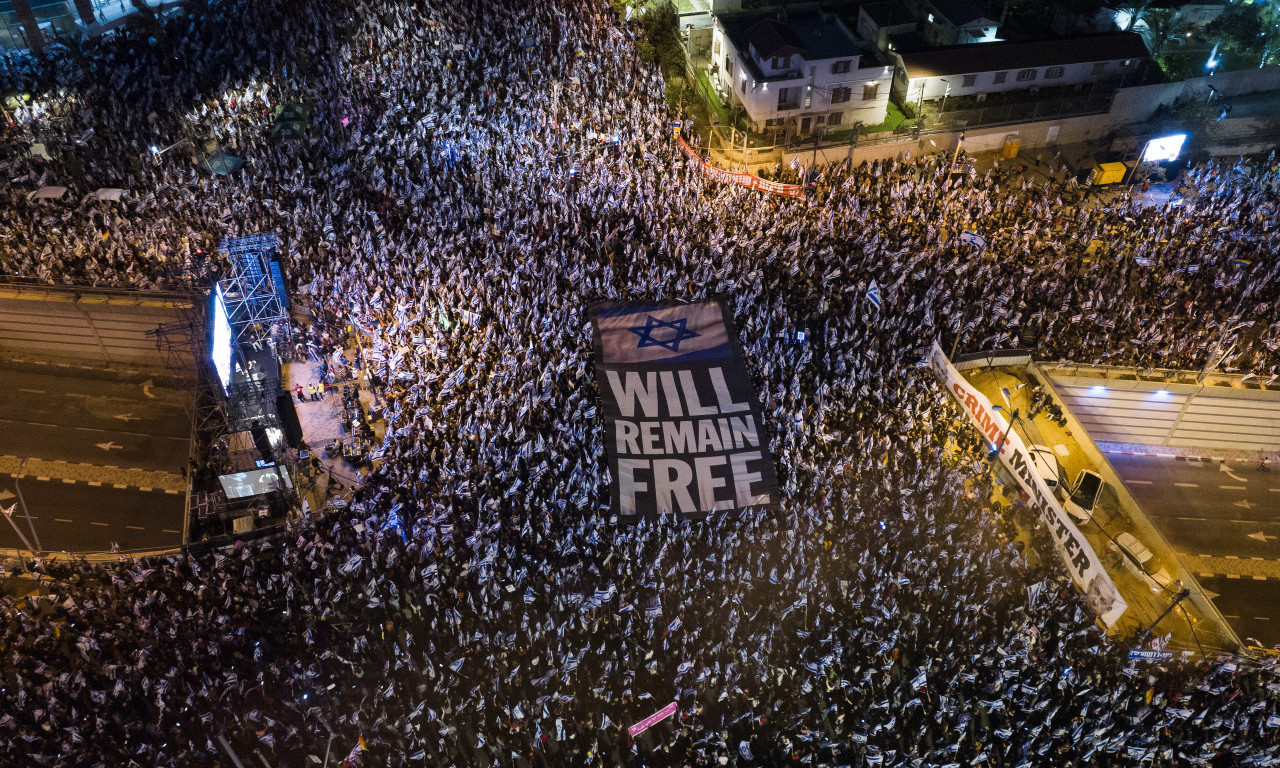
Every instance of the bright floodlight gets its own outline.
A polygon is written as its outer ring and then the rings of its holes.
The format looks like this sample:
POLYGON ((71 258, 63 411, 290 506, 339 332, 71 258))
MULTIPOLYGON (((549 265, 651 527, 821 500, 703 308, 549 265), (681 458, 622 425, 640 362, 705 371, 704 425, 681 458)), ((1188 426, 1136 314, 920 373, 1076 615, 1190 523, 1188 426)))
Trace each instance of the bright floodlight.
POLYGON ((1151 140, 1148 144, 1141 160, 1143 162, 1158 162, 1176 160, 1187 137, 1187 134, 1177 134, 1151 140))
POLYGON ((228 315, 225 299, 222 293, 221 286, 216 286, 213 304, 213 332, 212 347, 210 353, 220 381, 224 389, 228 386, 232 375, 232 354, 233 334, 228 315))

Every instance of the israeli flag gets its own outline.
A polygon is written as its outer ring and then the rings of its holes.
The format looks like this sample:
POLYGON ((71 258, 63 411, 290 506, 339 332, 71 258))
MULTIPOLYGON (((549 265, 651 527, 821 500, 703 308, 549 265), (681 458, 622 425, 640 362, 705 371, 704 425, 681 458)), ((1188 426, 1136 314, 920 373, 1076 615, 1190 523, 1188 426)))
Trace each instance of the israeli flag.
POLYGON ((535 602, 536 598, 531 588, 527 588, 524 594, 524 600, 525 604, 531 604, 535 602))
POLYGON ((464 659, 461 658, 454 661, 449 664, 450 668, 455 672, 459 672, 463 665, 464 659))
POLYGON ((677 674, 682 674, 688 671, 693 667, 693 663, 686 661, 679 664, 677 670, 677 674))
POLYGON ((963 231, 960 236, 961 241, 975 246, 981 249, 985 249, 987 244, 986 239, 974 232, 967 231, 963 231))
POLYGON ((866 297, 878 311, 881 309, 882 299, 880 289, 874 278, 866 292, 866 297))
POLYGON ((749 746, 748 742, 744 740, 745 741, 740 741, 739 750, 740 755, 746 760, 752 760, 754 759, 749 746))

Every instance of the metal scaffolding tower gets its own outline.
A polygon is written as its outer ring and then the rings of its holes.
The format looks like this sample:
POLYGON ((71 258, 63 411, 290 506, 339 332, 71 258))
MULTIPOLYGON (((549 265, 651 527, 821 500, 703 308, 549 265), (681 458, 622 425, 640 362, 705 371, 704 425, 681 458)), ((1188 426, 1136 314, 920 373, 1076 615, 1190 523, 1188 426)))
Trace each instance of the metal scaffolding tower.
POLYGON ((227 256, 231 263, 231 276, 218 282, 238 343, 260 340, 273 335, 277 327, 287 324, 288 312, 282 287, 276 278, 278 267, 273 267, 272 256, 278 244, 278 238, 275 232, 223 239, 218 251, 227 256))

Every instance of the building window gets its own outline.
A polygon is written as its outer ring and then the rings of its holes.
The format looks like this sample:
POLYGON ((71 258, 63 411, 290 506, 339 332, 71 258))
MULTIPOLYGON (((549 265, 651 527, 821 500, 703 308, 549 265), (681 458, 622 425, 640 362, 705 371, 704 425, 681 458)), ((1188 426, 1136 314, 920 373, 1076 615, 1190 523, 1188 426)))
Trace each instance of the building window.
POLYGON ((832 74, 842 74, 849 73, 851 69, 851 60, 847 60, 843 61, 833 62, 831 70, 832 74))
POLYGON ((792 105, 788 105, 788 96, 790 89, 785 87, 779 89, 778 94, 778 108, 788 108, 792 105))
POLYGON ((1017 74, 1016 79, 1020 82, 1035 81, 1037 74, 1037 70, 1033 68, 1020 70, 1017 74))
POLYGON ((827 122, 828 125, 837 125, 842 124, 843 112, 835 112, 828 115, 827 122))
POLYGON ((994 73, 993 84, 999 85, 1000 84, 1004 84, 1006 81, 1008 72, 1003 71, 994 73))
POLYGON ((831 96, 831 103, 841 103, 848 102, 851 98, 851 88, 847 87, 837 87, 832 89, 831 96))
POLYGON ((1104 73, 1106 69, 1106 62, 1097 62, 1092 65, 1092 75, 1100 75, 1104 73))
POLYGON ((772 58, 772 69, 777 70, 786 69, 789 63, 790 56, 781 56, 772 58))
POLYGON ((1064 67, 1060 66, 1056 66, 1047 68, 1045 75, 1045 79, 1057 79, 1063 77, 1064 73, 1064 67))
POLYGON ((770 118, 765 120, 765 127, 774 127, 783 125, 785 122, 785 118, 770 118))
POLYGON ((864 85, 862 97, 864 101, 874 100, 877 96, 879 83, 869 83, 864 85))
POLYGON ((977 74, 967 74, 963 76, 963 83, 962 87, 967 88, 976 86, 977 74))

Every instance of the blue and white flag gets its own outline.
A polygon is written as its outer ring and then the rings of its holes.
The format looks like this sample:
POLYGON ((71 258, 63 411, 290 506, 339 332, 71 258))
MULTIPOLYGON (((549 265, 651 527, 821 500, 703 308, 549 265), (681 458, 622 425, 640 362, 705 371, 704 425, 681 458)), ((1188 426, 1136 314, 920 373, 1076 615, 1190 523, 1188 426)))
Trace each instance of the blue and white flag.
POLYGON ((746 760, 752 760, 754 759, 749 746, 748 742, 744 740, 745 741, 740 741, 739 750, 740 755, 746 760))
POLYGON ((987 241, 984 237, 974 232, 967 231, 963 231, 960 236, 961 241, 975 246, 981 249, 986 249, 987 241))
POLYGON ((874 278, 866 292, 866 298, 877 310, 881 310, 882 300, 880 289, 874 278))
POLYGON ((459 672, 462 667, 464 662, 464 658, 459 658, 449 664, 450 668, 455 672, 459 672))

